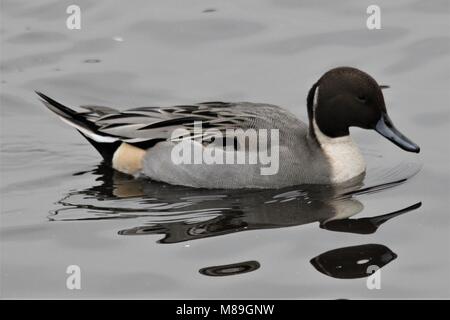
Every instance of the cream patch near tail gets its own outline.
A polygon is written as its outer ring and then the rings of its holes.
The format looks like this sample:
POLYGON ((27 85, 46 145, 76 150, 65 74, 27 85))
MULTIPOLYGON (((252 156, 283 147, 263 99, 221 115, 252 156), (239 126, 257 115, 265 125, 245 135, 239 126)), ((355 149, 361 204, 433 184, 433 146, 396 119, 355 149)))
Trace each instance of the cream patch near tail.
POLYGON ((140 172, 142 168, 143 159, 147 151, 144 150, 126 143, 122 143, 118 149, 115 152, 113 156, 112 163, 113 168, 119 171, 127 174, 134 175, 140 172))

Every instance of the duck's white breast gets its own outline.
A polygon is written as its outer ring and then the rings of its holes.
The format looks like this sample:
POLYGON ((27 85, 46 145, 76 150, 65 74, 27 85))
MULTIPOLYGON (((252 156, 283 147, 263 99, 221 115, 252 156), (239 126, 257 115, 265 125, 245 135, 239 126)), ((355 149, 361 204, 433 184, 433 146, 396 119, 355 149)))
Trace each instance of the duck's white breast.
POLYGON ((364 159, 358 147, 354 142, 350 135, 336 138, 331 138, 322 133, 315 121, 313 122, 315 135, 323 151, 329 162, 331 171, 331 183, 342 183, 360 175, 365 172, 366 167, 364 159))

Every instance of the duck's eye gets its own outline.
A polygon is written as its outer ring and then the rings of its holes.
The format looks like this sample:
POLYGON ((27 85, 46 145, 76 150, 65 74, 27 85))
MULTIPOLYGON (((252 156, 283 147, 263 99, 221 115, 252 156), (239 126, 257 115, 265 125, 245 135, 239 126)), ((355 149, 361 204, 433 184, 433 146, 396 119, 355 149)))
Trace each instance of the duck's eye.
POLYGON ((360 102, 365 103, 366 103, 367 99, 365 95, 358 95, 357 98, 360 102))

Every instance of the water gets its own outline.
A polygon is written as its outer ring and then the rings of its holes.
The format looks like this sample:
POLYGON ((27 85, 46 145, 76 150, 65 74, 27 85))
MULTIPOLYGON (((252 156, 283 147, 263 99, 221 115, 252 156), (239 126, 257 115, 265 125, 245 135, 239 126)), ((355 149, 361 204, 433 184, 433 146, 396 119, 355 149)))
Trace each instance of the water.
POLYGON ((449 146, 448 141, 450 84, 449 5, 448 1, 377 1, 382 10, 382 30, 370 31, 365 28, 367 1, 223 1, 138 1, 125 5, 120 1, 76 1, 82 11, 82 29, 77 31, 65 29, 66 3, 59 1, 1 1, 1 298, 438 298, 450 298, 449 146), (351 132, 362 149, 369 166, 364 183, 338 188, 300 186, 278 190, 199 190, 131 179, 104 166, 95 150, 80 137, 41 105, 33 91, 37 89, 71 106, 93 103, 120 108, 187 103, 212 100, 269 102, 281 105, 306 120, 305 95, 314 81, 329 68, 347 64, 363 69, 391 88, 384 91, 388 110, 398 128, 422 147, 420 156, 404 152, 372 132, 355 129, 351 132), (82 270, 82 290, 66 289, 66 266, 77 264, 82 270), (371 264, 381 267, 381 290, 368 290, 366 270, 371 264))

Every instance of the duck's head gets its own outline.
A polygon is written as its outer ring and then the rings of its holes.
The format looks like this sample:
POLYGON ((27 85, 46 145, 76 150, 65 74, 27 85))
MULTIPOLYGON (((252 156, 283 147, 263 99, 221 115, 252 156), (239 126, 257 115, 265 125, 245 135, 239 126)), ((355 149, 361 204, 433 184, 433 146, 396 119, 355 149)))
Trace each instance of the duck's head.
POLYGON ((396 129, 387 113, 381 86, 370 76, 366 73, 355 68, 345 67, 339 67, 326 72, 313 86, 308 94, 307 102, 311 128, 314 122, 323 134, 331 138, 335 138, 349 135, 349 128, 353 126, 368 129, 373 129, 386 138, 404 150, 418 153, 420 150, 419 146, 406 137, 396 129))

